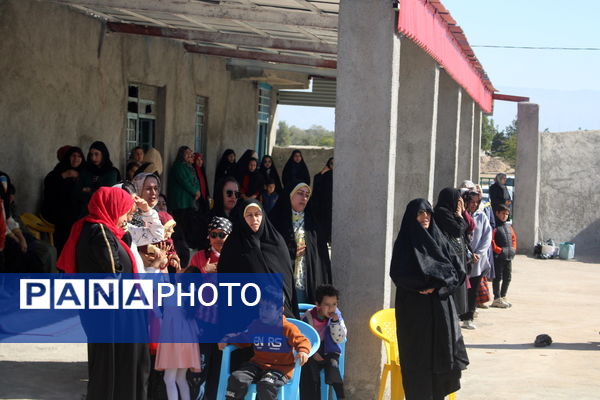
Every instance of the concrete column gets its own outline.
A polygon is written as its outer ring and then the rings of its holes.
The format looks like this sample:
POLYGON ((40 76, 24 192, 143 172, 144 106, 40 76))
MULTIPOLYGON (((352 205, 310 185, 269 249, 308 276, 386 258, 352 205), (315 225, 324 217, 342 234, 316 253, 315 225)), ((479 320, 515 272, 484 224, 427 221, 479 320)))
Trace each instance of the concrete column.
POLYGON ((468 179, 470 180, 472 175, 473 143, 473 133, 474 113, 475 103, 467 93, 463 91, 461 101, 461 112, 460 123, 459 144, 457 182, 458 186, 463 181, 468 179))
POLYGON ((434 194, 434 182, 439 83, 440 70, 435 60, 415 44, 408 39, 402 39, 401 44, 400 71, 400 87, 398 109, 398 127, 396 173, 395 217, 394 232, 398 232, 406 204, 411 200, 418 197, 425 198, 432 202, 434 194))
POLYGON ((472 170, 471 179, 475 184, 479 184, 480 174, 480 163, 481 145, 482 123, 483 114, 480 108, 475 104, 474 122, 473 137, 473 149, 472 170))
POLYGON ((388 276, 394 237, 393 225, 398 97, 400 66, 400 40, 396 30, 396 18, 389 0, 345 1, 340 3, 336 110, 336 138, 333 198, 333 223, 332 266, 335 285, 341 290, 340 305, 354 345, 347 346, 345 384, 351 399, 372 399, 376 395, 382 364, 382 343, 369 331, 368 322, 373 312, 390 307, 391 281, 388 276))
POLYGON ((522 253, 530 253, 538 240, 540 179, 540 145, 539 122, 539 105, 531 103, 518 103, 517 129, 517 161, 515 177, 515 190, 513 202, 514 221, 513 226, 517 235, 518 251, 522 253))
POLYGON ((458 157, 458 149, 460 126, 461 102, 462 90, 450 76, 442 69, 439 78, 438 113, 437 120, 436 148, 435 171, 433 201, 437 201, 437 196, 442 189, 449 186, 456 187, 457 183, 458 157))

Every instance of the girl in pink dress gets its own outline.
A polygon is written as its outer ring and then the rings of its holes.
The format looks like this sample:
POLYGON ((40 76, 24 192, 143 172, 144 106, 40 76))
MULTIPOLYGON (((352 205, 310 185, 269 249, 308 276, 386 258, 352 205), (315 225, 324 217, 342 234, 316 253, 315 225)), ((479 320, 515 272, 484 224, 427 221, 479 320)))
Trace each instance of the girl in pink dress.
POLYGON ((167 338, 179 337, 183 334, 189 338, 199 337, 198 325, 194 319, 186 315, 187 311, 186 307, 178 307, 176 296, 171 296, 166 298, 163 304, 163 318, 161 324, 161 341, 158 345, 155 364, 155 370, 164 371, 164 379, 168 400, 190 400, 190 388, 186 377, 188 368, 195 372, 201 372, 199 343, 161 343, 167 338))

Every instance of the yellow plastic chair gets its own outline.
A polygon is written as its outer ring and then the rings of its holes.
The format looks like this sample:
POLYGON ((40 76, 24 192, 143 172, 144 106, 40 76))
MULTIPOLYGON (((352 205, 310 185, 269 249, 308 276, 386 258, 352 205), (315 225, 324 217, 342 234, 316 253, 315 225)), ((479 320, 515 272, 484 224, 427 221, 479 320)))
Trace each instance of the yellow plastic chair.
MULTIPOLYGON (((391 375, 391 400, 404 400, 404 392, 402 380, 396 329, 395 310, 394 308, 380 310, 371 316, 369 324, 371 332, 383 341, 386 349, 387 361, 384 365, 380 381, 378 400, 382 400, 384 395, 388 375, 391 375)), ((448 400, 456 400, 455 392, 448 396, 448 400)))
POLYGON ((395 309, 391 308, 378 311, 371 316, 369 324, 371 332, 383 341, 385 346, 387 357, 387 361, 384 365, 380 381, 378 400, 383 399, 388 376, 391 375, 391 400, 400 400, 404 399, 404 394, 399 358, 396 330, 395 309))
POLYGON ((31 232, 31 233, 36 239, 41 240, 41 233, 45 233, 48 234, 48 238, 50 245, 54 246, 53 236, 54 230, 54 225, 48 222, 33 214, 29 213, 24 213, 20 215, 20 219, 31 232))

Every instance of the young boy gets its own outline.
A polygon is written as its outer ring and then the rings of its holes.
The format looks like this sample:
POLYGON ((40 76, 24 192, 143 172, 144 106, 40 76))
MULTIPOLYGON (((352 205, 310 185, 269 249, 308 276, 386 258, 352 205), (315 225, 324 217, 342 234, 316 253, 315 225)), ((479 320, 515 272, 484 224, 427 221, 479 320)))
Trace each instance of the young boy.
POLYGON ((265 183, 264 191, 261 193, 263 206, 267 214, 273 208, 278 199, 278 193, 275 192, 276 187, 275 182, 272 178, 268 177, 265 183))
POLYGON ((496 207, 495 211, 496 227, 493 231, 492 242, 492 247, 494 255, 494 259, 495 277, 493 281, 493 288, 494 300, 490 307, 503 308, 508 308, 512 306, 506 299, 507 291, 511 280, 512 266, 512 260, 516 254, 517 240, 516 235, 511 225, 506 223, 510 213, 510 208, 502 203, 496 207))
MULTIPOLYGON (((239 347, 253 347, 254 355, 252 359, 230 375, 227 388, 226 399, 231 400, 244 398, 251 383, 256 383, 257 400, 272 400, 277 399, 279 389, 289 381, 293 374, 295 365, 294 350, 301 366, 306 363, 311 346, 310 342, 299 330, 295 325, 287 321, 283 314, 282 300, 277 301, 278 293, 268 286, 262 292, 262 297, 259 310, 259 319, 252 322, 246 333, 228 338, 227 342, 239 347), (272 334, 283 319, 283 337, 272 334)), ((227 344, 219 342, 219 349, 223 349, 227 344)))
POLYGON ((325 368, 325 382, 332 385, 339 400, 345 398, 344 393, 343 382, 339 368, 339 359, 341 352, 340 344, 346 340, 347 330, 340 311, 337 307, 339 292, 333 285, 322 285, 316 289, 317 306, 304 313, 304 321, 311 325, 319 333, 321 340, 321 345, 318 351, 311 357, 302 371, 301 382, 301 399, 320 399, 320 370, 325 368))

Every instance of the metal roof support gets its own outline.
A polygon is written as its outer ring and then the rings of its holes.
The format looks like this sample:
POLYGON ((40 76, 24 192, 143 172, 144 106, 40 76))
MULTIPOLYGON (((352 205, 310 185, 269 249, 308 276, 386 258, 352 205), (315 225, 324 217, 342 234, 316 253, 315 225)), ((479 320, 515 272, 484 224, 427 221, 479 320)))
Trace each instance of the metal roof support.
POLYGON ((194 41, 199 41, 229 44, 242 46, 261 47, 285 50, 315 52, 327 54, 337 54, 337 45, 320 42, 263 37, 256 35, 251 35, 211 32, 196 30, 171 28, 112 22, 108 22, 107 26, 110 31, 114 32, 179 39, 194 41))
POLYGON ((527 97, 519 96, 494 93, 492 97, 495 100, 499 100, 515 102, 529 102, 531 98, 527 97))
POLYGON ((224 57, 257 60, 270 62, 309 66, 323 68, 335 69, 337 66, 337 62, 333 60, 327 60, 307 57, 291 56, 258 52, 245 51, 205 46, 200 46, 185 44, 184 47, 188 52, 224 57))
POLYGON ((150 0, 53 0, 59 3, 91 7, 89 8, 99 7, 120 8, 135 11, 159 12, 173 14, 183 14, 208 18, 232 20, 242 20, 246 22, 254 22, 280 24, 282 25, 310 27, 326 29, 337 29, 338 23, 337 15, 320 14, 309 12, 287 10, 279 12, 257 6, 256 7, 222 6, 196 2, 189 2, 183 3, 173 0, 162 1, 150 0))

